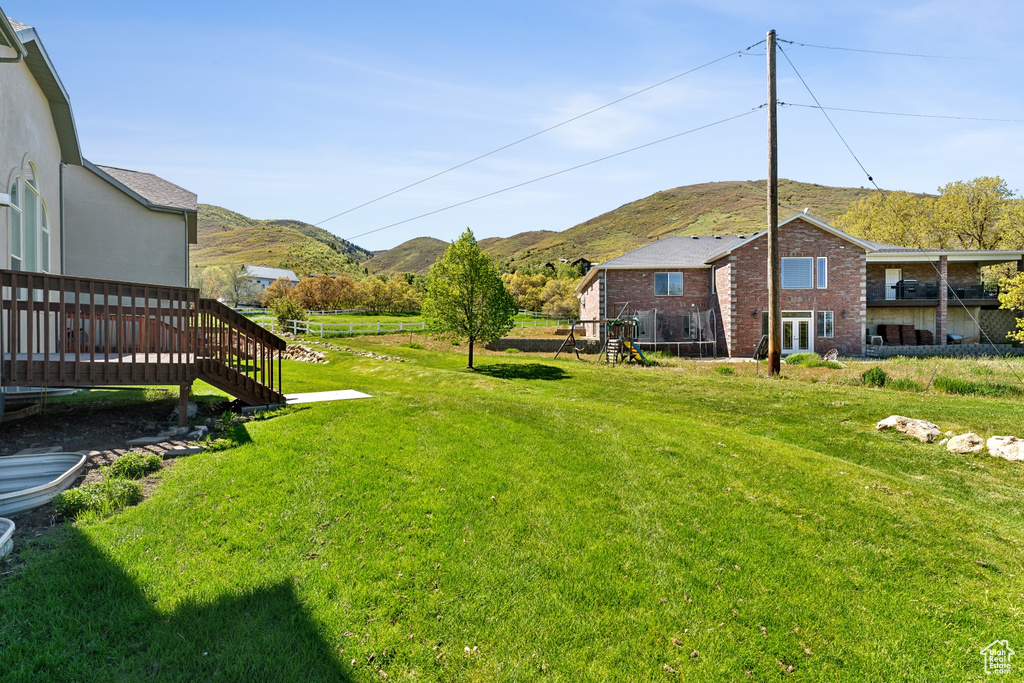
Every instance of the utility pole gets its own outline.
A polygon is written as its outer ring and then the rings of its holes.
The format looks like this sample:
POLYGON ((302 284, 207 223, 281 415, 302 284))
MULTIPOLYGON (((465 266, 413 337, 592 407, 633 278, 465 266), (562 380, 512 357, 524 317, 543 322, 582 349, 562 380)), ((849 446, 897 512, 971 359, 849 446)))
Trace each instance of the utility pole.
POLYGON ((778 376, 781 370, 781 312, 780 308, 781 266, 778 237, 778 174, 777 151, 777 104, 776 81, 776 30, 768 30, 767 38, 768 98, 767 102, 768 116, 768 154, 767 205, 768 239, 768 282, 769 286, 768 317, 768 371, 770 376, 778 376))

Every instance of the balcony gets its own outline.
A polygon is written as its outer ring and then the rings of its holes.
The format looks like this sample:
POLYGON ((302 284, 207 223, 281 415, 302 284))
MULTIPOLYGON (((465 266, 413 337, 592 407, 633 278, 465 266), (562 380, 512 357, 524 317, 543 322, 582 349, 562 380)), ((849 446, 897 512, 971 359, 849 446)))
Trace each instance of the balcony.
MULTIPOLYGON (((867 283, 867 302, 869 306, 909 306, 916 307, 937 306, 939 298, 939 283, 910 280, 902 280, 893 285, 887 285, 880 283, 867 283)), ((952 283, 947 286, 948 299, 951 303, 960 300, 969 305, 983 305, 997 301, 997 292, 986 291, 983 284, 962 284, 952 283)))

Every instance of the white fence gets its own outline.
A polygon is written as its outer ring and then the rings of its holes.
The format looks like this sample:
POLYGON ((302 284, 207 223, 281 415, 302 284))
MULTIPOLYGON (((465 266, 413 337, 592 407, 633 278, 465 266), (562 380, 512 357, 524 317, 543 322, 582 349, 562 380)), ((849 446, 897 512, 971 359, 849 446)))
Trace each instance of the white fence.
MULTIPOLYGON (((288 320, 283 330, 294 334, 324 337, 366 334, 385 334, 412 331, 425 331, 427 325, 423 322, 370 322, 330 323, 311 321, 288 320)), ((562 321, 549 319, 515 323, 517 328, 529 328, 568 325, 570 321, 562 321)), ((281 329, 275 317, 269 316, 259 316, 251 320, 272 332, 276 332, 281 329)))

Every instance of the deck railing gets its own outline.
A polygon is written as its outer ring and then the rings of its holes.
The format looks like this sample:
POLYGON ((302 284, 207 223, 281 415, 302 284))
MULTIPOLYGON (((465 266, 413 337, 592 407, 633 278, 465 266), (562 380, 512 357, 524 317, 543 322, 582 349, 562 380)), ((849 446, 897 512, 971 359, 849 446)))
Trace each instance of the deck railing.
MULTIPOLYGON (((894 300, 898 301, 915 300, 939 300, 939 282, 924 282, 900 283, 895 286, 878 283, 869 283, 867 287, 867 301, 894 300)), ((949 283, 947 287, 948 298, 951 302, 957 298, 967 300, 994 299, 998 297, 998 292, 988 291, 983 284, 963 284, 949 283)))
POLYGON ((235 393, 257 403, 271 403, 281 400, 281 355, 287 343, 259 325, 217 301, 209 299, 198 299, 198 324, 197 361, 199 377, 214 384, 223 390, 235 393))
POLYGON ((192 354, 195 344, 194 320, 199 291, 187 288, 38 273, 0 270, 0 351, 2 359, 0 370, 4 384, 36 386, 79 386, 119 384, 190 383, 195 377, 195 366, 192 354))

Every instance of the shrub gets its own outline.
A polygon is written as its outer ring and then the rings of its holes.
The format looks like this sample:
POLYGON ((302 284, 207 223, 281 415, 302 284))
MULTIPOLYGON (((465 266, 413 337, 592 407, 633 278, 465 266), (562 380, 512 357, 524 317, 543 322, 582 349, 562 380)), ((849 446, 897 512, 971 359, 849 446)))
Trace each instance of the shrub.
POLYGON ((407 343, 400 346, 407 348, 414 349, 424 349, 423 345, 417 342, 411 342, 407 343))
POLYGON ((898 391, 903 391, 918 392, 923 391, 923 386, 917 381, 907 378, 895 378, 887 380, 885 384, 886 388, 898 391))
POLYGON ((1013 396, 1020 395, 1022 390, 1018 387, 988 382, 975 382, 941 375, 935 378, 933 385, 937 390, 947 393, 965 395, 977 395, 998 397, 1003 396, 1013 396))
POLYGON ((726 365, 722 365, 717 367, 716 367, 715 371, 719 374, 728 376, 736 374, 733 367, 726 365))
POLYGON ((821 366, 832 369, 841 369, 845 367, 843 364, 836 361, 822 361, 821 366))
POLYGON ((284 297, 275 300, 270 303, 270 310, 275 314, 279 328, 283 330, 287 329, 288 320, 296 320, 303 321, 307 319, 305 308, 301 304, 290 298, 284 297))
POLYGON ((85 485, 64 491, 54 498, 54 506, 57 513, 66 518, 76 518, 86 512, 94 512, 102 516, 142 501, 142 486, 140 482, 119 478, 110 478, 109 471, 105 471, 105 477, 103 481, 85 485))
POLYGON ((804 365, 809 361, 815 360, 820 361, 821 359, 819 355, 815 353, 797 353, 788 355, 784 362, 787 364, 804 365))
POLYGON ((510 354, 521 353, 520 349, 512 347, 505 350, 505 353, 510 354))
POLYGON ((109 472, 115 477, 135 479, 154 471, 160 468, 162 458, 158 455, 151 453, 130 452, 120 457, 109 466, 109 472))
POLYGON ((887 377, 887 373, 881 368, 876 366, 865 371, 861 377, 864 384, 870 387, 883 387, 886 385, 887 377))

